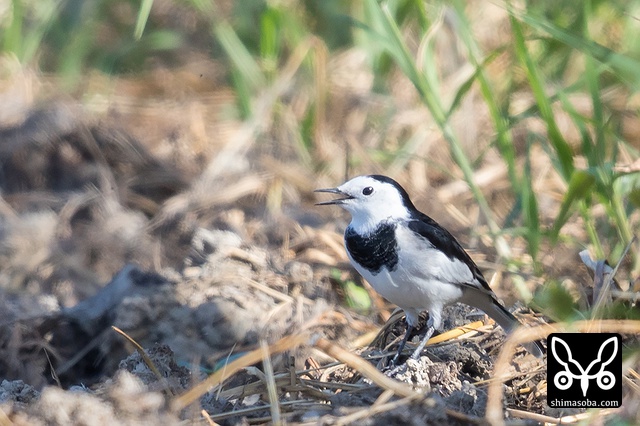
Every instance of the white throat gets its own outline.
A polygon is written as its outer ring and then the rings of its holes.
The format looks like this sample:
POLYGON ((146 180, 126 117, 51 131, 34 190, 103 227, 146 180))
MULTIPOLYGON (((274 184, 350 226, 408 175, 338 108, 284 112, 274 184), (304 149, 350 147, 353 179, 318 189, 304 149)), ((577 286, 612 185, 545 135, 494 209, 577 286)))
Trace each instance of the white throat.
POLYGON ((366 235, 376 230, 381 223, 392 221, 401 221, 409 219, 409 213, 403 204, 389 203, 376 206, 376 209, 371 209, 366 206, 349 205, 344 207, 352 214, 350 226, 354 231, 360 235, 366 235))

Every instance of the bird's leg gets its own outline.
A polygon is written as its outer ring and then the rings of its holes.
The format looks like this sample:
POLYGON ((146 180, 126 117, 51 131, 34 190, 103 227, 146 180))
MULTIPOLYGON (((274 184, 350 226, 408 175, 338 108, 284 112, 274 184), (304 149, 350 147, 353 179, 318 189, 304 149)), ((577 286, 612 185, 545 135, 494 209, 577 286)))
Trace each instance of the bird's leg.
POLYGON ((410 334, 411 334, 414 328, 413 326, 407 323, 407 328, 404 336, 398 347, 397 353, 395 355, 391 361, 391 365, 395 366, 396 365, 398 364, 399 357, 400 357, 403 350, 410 334))
POLYGON ((411 356, 412 359, 418 359, 420 356, 422 351, 433 334, 435 330, 431 315, 430 316, 427 322, 427 329, 424 336, 420 342, 420 343, 411 356))

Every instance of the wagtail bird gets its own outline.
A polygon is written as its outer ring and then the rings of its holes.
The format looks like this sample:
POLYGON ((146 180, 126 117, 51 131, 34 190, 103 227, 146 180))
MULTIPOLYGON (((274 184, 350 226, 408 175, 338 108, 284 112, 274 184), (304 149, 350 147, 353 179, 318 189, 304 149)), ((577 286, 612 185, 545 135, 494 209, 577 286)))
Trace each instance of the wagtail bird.
MULTIPOLYGON (((372 286, 383 297, 402 308, 406 316, 407 330, 391 363, 396 365, 410 334, 417 325, 420 312, 427 310, 429 314, 426 333, 411 358, 417 359, 431 336, 441 325, 443 307, 453 303, 461 302, 482 310, 509 333, 521 324, 501 303, 489 286, 478 267, 459 243, 449 232, 430 217, 416 209, 406 191, 393 179, 381 175, 358 176, 336 188, 315 190, 336 194, 341 197, 333 200, 317 203, 317 205, 337 205, 348 211, 353 217, 344 234, 346 251, 353 266, 372 286)), ((537 357, 541 357, 543 352, 540 342, 533 342, 524 346, 537 357)))

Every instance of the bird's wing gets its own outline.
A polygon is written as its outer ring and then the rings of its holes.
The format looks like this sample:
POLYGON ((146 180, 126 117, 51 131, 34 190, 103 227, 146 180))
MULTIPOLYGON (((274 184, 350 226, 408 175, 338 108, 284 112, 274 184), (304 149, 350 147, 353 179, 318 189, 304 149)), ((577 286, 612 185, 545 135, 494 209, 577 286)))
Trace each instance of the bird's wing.
POLYGON ((460 282, 459 284, 483 290, 487 292, 493 297, 495 296, 478 267, 468 254, 451 233, 441 226, 434 220, 425 214, 420 213, 418 218, 408 221, 407 225, 410 230, 421 236, 431 243, 434 247, 439 250, 452 260, 456 259, 466 265, 471 272, 475 282, 460 282))

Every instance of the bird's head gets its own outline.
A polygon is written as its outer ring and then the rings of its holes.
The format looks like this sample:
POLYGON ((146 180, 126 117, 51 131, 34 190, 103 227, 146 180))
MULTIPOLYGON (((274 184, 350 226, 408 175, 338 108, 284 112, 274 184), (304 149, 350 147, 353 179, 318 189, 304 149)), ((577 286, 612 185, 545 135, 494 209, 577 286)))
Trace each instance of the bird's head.
POLYGON ((370 175, 366 176, 358 176, 335 188, 319 189, 314 192, 324 192, 336 194, 341 197, 331 200, 317 203, 316 205, 338 205, 352 214, 352 225, 364 231, 375 228, 381 222, 394 219, 399 220, 409 218, 414 207, 406 191, 395 181, 388 177, 380 175, 370 175))

